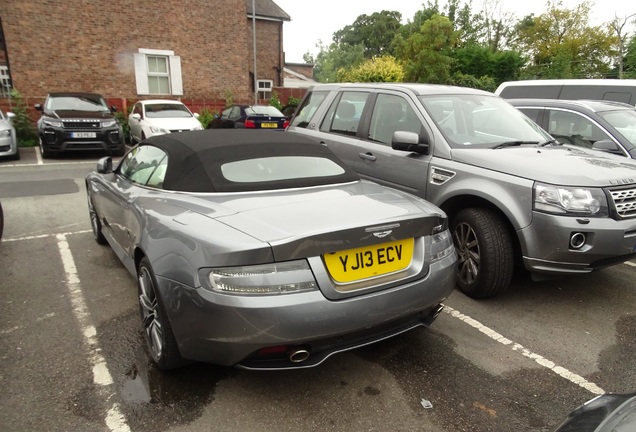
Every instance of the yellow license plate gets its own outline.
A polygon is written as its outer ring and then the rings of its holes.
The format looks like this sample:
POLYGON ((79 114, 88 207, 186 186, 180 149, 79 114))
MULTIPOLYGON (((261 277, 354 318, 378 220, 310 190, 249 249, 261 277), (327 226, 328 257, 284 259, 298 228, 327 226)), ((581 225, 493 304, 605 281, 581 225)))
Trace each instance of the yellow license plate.
POLYGON ((278 124, 276 123, 261 123, 261 128, 277 128, 278 126, 278 124))
POLYGON ((367 247, 346 250, 323 255, 324 262, 332 278, 339 283, 345 283, 363 280, 400 271, 409 267, 413 256, 414 239, 410 238, 367 247))

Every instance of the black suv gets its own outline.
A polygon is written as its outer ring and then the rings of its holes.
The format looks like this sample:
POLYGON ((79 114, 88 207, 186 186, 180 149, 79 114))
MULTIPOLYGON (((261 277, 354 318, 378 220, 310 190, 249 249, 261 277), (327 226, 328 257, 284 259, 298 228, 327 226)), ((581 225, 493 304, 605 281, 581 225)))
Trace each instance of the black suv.
POLYGON ((47 97, 44 105, 36 104, 35 109, 43 113, 37 123, 39 134, 39 145, 43 159, 56 156, 59 152, 79 150, 100 150, 107 151, 116 156, 122 156, 125 152, 125 143, 121 125, 117 121, 113 113, 118 109, 114 106, 108 107, 105 100, 100 94, 90 93, 62 92, 64 93, 50 93, 47 97))

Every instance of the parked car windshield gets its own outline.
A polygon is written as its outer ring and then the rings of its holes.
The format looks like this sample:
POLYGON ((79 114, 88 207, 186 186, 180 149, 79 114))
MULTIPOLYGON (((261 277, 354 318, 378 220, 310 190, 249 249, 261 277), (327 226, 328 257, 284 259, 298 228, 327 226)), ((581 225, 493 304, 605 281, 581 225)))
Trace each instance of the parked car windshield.
POLYGON ((467 95, 446 95, 420 96, 420 100, 435 122, 446 137, 450 145, 455 148, 473 147, 478 148, 489 148, 500 144, 513 142, 534 143, 540 144, 548 141, 552 138, 531 120, 504 100, 495 96, 481 95, 467 95))
POLYGON ((602 112, 598 113, 601 117, 614 127, 622 136, 632 144, 636 145, 636 109, 627 109, 623 110, 619 110, 602 112))
POLYGON ((59 111, 63 110, 76 111, 106 112, 110 112, 110 111, 104 99, 100 97, 80 96, 57 96, 53 97, 48 97, 46 104, 46 109, 50 111, 59 111))
POLYGON ((160 104, 149 104, 145 105, 145 110, 147 118, 185 118, 192 117, 192 115, 185 105, 179 104, 162 103, 160 104))

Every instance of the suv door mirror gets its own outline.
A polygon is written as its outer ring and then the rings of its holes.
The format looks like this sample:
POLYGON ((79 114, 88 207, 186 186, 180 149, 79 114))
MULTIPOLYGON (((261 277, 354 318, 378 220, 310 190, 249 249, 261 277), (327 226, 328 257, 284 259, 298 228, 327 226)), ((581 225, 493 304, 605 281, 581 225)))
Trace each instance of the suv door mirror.
POLYGON ((597 141, 592 145, 592 149, 610 153, 623 156, 625 155, 623 153, 614 141, 607 139, 605 140, 601 140, 597 141))
POLYGON ((420 137, 417 133, 404 131, 396 131, 393 135, 391 144, 393 149, 398 150, 418 153, 421 154, 429 154, 430 147, 427 139, 423 139, 424 142, 420 142, 420 137))
POLYGON ((39 111, 43 111, 43 108, 41 104, 35 104, 34 106, 35 110, 39 111))

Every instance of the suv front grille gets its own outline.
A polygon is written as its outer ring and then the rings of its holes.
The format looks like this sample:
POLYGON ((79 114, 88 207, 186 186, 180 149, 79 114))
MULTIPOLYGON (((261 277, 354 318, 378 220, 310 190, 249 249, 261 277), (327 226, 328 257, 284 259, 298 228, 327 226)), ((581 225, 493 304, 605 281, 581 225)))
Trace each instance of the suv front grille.
POLYGON ((620 218, 631 218, 636 217, 636 188, 629 188, 631 189, 609 190, 617 213, 620 218))
POLYGON ((101 128, 101 122, 98 120, 74 120, 72 121, 64 121, 63 124, 64 128, 75 129, 89 129, 93 130, 101 128))

